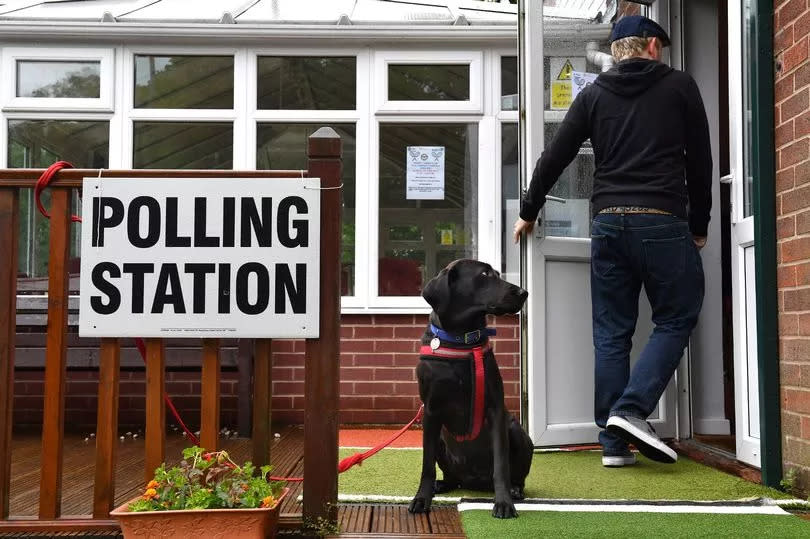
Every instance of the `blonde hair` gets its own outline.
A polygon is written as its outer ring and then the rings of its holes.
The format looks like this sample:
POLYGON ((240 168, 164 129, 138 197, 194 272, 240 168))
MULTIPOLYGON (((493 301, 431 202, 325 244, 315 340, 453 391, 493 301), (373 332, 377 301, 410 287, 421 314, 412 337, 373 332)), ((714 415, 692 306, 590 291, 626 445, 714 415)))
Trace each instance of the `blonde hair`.
POLYGON ((648 38, 632 36, 619 39, 611 43, 611 52, 615 61, 618 62, 628 58, 642 56, 652 38, 648 38))

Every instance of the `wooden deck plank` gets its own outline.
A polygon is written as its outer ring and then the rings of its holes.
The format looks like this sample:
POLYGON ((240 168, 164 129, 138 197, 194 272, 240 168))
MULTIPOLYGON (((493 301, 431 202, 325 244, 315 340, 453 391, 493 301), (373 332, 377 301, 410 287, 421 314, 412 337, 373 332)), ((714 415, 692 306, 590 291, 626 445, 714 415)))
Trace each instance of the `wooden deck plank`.
POLYGON ((217 450, 219 446, 220 400, 220 344, 219 339, 203 339, 201 386, 201 419, 200 438, 201 446, 211 451, 217 450))

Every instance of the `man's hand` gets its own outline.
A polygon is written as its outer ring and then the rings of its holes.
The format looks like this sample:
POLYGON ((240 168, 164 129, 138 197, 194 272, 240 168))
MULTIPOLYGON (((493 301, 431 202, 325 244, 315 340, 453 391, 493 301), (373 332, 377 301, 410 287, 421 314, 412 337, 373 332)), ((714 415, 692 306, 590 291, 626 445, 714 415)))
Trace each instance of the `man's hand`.
POLYGON ((693 236, 693 240, 696 246, 699 250, 703 248, 706 244, 707 240, 707 236, 693 236))
POLYGON ((532 230, 534 225, 534 221, 526 221, 520 218, 518 218, 514 225, 513 231, 514 243, 518 243, 520 239, 521 234, 525 233, 528 235, 532 230))

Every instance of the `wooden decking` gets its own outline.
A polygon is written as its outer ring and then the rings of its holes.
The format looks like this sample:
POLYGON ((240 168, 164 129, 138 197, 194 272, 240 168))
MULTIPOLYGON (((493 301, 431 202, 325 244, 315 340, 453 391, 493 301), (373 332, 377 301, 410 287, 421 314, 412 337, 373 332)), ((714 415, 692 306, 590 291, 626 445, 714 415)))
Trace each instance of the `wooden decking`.
MULTIPOLYGON (((342 536, 396 535, 401 536, 435 535, 442 537, 464 537, 459 517, 454 507, 436 507, 430 515, 410 515, 405 505, 369 504, 340 504, 338 512, 338 523, 342 536)), ((92 513, 95 452, 94 439, 78 435, 66 435, 64 451, 62 515, 87 517, 92 513)), ((10 511, 12 517, 34 517, 38 511, 41 438, 37 435, 14 435, 12 443, 12 465, 10 511)), ((123 441, 118 441, 115 481, 115 504, 119 505, 140 494, 144 486, 144 449, 143 435, 125 436, 123 441)), ((288 426, 274 430, 280 435, 273 439, 271 454, 274 475, 286 477, 299 477, 303 475, 303 427, 288 426)), ((285 529, 301 527, 302 518, 301 482, 289 484, 291 491, 281 508, 281 524, 285 529)), ((230 453, 237 463, 249 459, 252 447, 251 439, 222 439, 221 447, 230 453)), ((180 459, 182 449, 191 444, 177 432, 167 435, 166 452, 167 460, 174 463, 180 459)), ((110 537, 109 533, 94 536, 110 537)))

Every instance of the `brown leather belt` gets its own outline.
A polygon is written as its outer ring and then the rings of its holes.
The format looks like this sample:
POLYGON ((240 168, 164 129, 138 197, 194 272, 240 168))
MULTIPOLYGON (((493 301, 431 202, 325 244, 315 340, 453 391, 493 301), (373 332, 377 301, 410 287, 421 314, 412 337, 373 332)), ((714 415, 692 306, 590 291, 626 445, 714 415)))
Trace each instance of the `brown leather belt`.
POLYGON ((598 212, 600 214, 650 214, 671 215, 673 213, 653 208, 633 206, 615 206, 606 208, 598 212))

